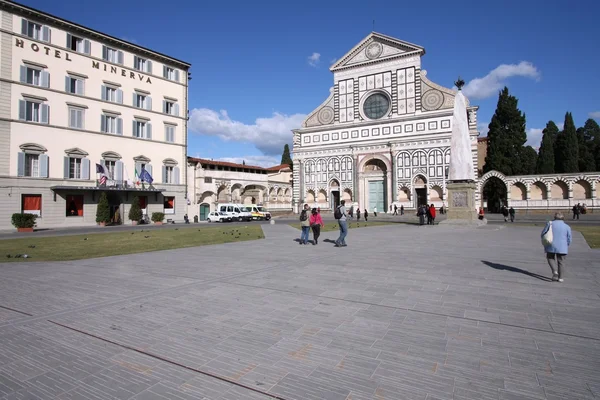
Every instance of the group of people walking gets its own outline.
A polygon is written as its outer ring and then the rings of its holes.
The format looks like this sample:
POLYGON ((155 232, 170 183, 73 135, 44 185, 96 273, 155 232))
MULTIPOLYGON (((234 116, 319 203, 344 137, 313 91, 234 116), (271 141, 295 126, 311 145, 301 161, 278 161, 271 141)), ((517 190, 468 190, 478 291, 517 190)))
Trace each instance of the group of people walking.
POLYGON ((434 225, 436 216, 436 209, 433 203, 430 205, 423 205, 419 207, 417 211, 417 215, 419 218, 419 225, 425 225, 425 221, 429 225, 434 225))

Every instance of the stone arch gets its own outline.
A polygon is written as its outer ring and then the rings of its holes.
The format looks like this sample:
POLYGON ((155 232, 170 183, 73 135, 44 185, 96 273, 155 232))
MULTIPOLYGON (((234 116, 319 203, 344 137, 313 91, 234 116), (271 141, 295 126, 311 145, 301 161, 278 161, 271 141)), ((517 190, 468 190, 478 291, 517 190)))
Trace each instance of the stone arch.
POLYGON ((225 203, 229 202, 229 189, 227 185, 225 184, 221 184, 217 190, 217 201, 220 203, 225 203))
POLYGON ((398 201, 402 203, 409 203, 411 200, 411 190, 408 186, 404 185, 401 185, 398 190, 397 198, 397 202, 398 201))
POLYGON ((423 150, 417 150, 412 153, 411 160, 411 165, 414 167, 427 167, 428 158, 428 154, 423 150))
POLYGON ((537 182, 533 182, 530 186, 530 199, 533 200, 547 200, 548 196, 548 188, 546 184, 544 182, 540 181, 535 181, 537 182))
POLYGON ((497 178, 502 181, 505 185, 507 187, 509 186, 505 175, 497 171, 493 170, 486 173, 482 176, 479 179, 480 185, 483 189, 483 187, 488 180, 493 177, 497 178))
POLYGON ((430 190, 430 200, 433 201, 442 201, 443 199, 443 192, 442 188, 438 185, 433 185, 430 190))
POLYGON ((289 201, 291 200, 291 190, 290 188, 286 188, 284 194, 286 200, 289 201))
POLYGON ((326 203, 327 201, 327 193, 324 189, 320 189, 317 194, 317 202, 320 203, 326 203))
POLYGON ((579 180, 575 181, 572 185, 573 200, 584 200, 592 198, 592 186, 588 180, 580 178, 579 180))
POLYGON ((197 204, 207 203, 208 204, 213 204, 215 203, 217 199, 216 194, 212 191, 206 191, 199 195, 197 200, 197 204))
POLYGON ((550 195, 551 199, 568 199, 569 187, 568 183, 561 179, 555 179, 551 186, 550 195))
POLYGON ((514 181, 510 187, 510 199, 519 201, 522 200, 527 200, 527 189, 524 183, 520 181, 514 181))
POLYGON ((242 201, 242 196, 243 188, 242 184, 238 183, 231 185, 231 190, 232 202, 235 203, 241 203, 242 201))
POLYGON ((342 193, 341 197, 347 204, 351 202, 352 202, 352 191, 348 188, 346 188, 342 193))
POLYGON ((386 172, 391 170, 391 165, 389 161, 386 157, 379 155, 373 155, 366 157, 362 160, 361 161, 359 165, 359 171, 363 172, 365 171, 365 167, 367 164, 374 165, 379 165, 381 168, 381 164, 373 160, 377 160, 380 162, 385 166, 385 170, 382 172, 386 172))
POLYGON ((490 171, 482 176, 479 182, 479 193, 481 194, 482 204, 490 212, 499 212, 502 206, 506 206, 509 193, 509 186, 504 175, 496 171, 490 171))
POLYGON ((281 203, 285 201, 283 194, 283 188, 279 187, 276 192, 277 202, 281 203))
POLYGON ((310 189, 306 191, 305 202, 306 203, 310 204, 315 202, 316 198, 314 190, 310 189))
POLYGON ((428 180, 427 179, 423 174, 417 174, 413 179, 413 188, 426 188, 428 180))
POLYGON ((340 183, 338 179, 336 178, 334 178, 330 180, 329 185, 330 188, 340 188, 340 183))
POLYGON ((409 152, 407 151, 402 151, 398 153, 396 157, 397 161, 397 166, 400 168, 407 168, 411 166, 411 157, 409 152))

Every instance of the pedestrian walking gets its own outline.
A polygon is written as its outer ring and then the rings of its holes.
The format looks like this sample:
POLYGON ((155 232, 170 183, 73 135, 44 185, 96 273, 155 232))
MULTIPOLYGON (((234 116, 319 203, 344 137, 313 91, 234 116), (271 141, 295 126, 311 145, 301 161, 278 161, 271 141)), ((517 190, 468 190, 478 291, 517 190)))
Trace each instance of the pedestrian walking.
POLYGON ((365 222, 368 222, 368 210, 366 209, 364 209, 364 216, 365 222))
POLYGON ((374 216, 377 217, 377 207, 374 207, 373 213, 374 211, 374 216))
POLYGON ((417 214, 419 218, 419 225, 424 225, 425 223, 425 217, 426 213, 423 206, 419 206, 417 213, 417 214))
POLYGON ((357 208, 356 213, 357 218, 357 222, 361 221, 360 220, 361 214, 360 208, 357 208))
POLYGON ((398 209, 397 205, 394 205, 394 210, 393 215, 397 216, 398 214, 398 209))
POLYGON ((351 221, 353 218, 354 210, 354 206, 352 205, 349 210, 348 215, 351 221))
POLYGON ((309 212, 309 205, 305 204, 299 218, 301 222, 301 232, 300 245, 306 245, 308 242, 310 229, 309 212))
POLYGON ((435 223, 436 213, 436 209, 434 205, 435 204, 431 204, 429 208, 430 222, 431 225, 434 225, 435 223))
POLYGON ((345 200, 342 200, 340 206, 337 207, 334 213, 334 217, 338 222, 340 232, 340 236, 338 238, 335 243, 337 247, 343 247, 347 246, 345 239, 347 235, 348 231, 347 222, 347 218, 345 204, 345 200))
POLYGON ((478 213, 478 218, 479 220, 483 220, 485 217, 485 215, 483 207, 480 207, 478 213))
POLYGON ((311 230, 312 228, 313 234, 313 245, 317 245, 318 243, 318 239, 320 235, 320 231, 323 226, 324 228, 324 224, 322 218, 320 214, 316 208, 312 208, 312 213, 309 219, 311 230))
POLYGON ((404 215, 404 207, 405 206, 401 205, 400 210, 401 215, 404 215))
POLYGON ((515 217, 515 209, 512 207, 510 207, 509 212, 511 222, 514 223, 515 217))
POLYGON ((578 204, 573 206, 573 220, 575 220, 575 219, 579 220, 581 209, 579 202, 578 204))
POLYGON ((552 281, 564 282, 566 258, 568 253, 568 249, 572 241, 572 235, 571 228, 564 221, 564 215, 559 212, 554 215, 554 220, 547 223, 541 234, 547 261, 552 271, 552 281))
POLYGON ((508 209, 504 206, 502 206, 501 211, 502 214, 504 218, 504 222, 508 222, 508 214, 509 216, 508 209))

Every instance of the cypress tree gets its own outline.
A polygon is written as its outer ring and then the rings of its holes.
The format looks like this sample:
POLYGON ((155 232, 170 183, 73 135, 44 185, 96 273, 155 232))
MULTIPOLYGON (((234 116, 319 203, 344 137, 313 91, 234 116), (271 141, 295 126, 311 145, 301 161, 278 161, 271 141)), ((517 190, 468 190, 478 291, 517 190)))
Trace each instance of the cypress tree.
POLYGON ((549 121, 543 131, 543 136, 537 160, 536 169, 536 174, 551 174, 555 172, 555 143, 556 137, 559 133, 559 129, 553 121, 549 121))
POLYGON ((97 206, 96 217, 96 223, 106 223, 110 222, 110 206, 107 197, 106 192, 101 192, 97 206))
POLYGON ((530 175, 535 174, 538 157, 538 154, 535 149, 531 146, 526 146, 521 150, 521 154, 522 174, 530 175))
POLYGON ((285 144, 281 160, 281 164, 288 164, 291 168, 292 164, 292 160, 290 154, 289 145, 287 144, 285 144))
POLYGON ((593 151, 594 144, 593 138, 586 137, 585 127, 581 127, 576 130, 578 142, 578 156, 579 154, 578 162, 579 172, 591 172, 596 170, 595 161, 593 151))
POLYGON ((595 120, 590 118, 585 123, 583 128, 584 132, 583 132, 586 143, 588 148, 592 155, 594 159, 594 167, 591 171, 596 171, 600 170, 600 126, 595 120))
POLYGON ((518 99, 510 94, 507 87, 504 87, 499 96, 496 110, 489 125, 487 153, 484 168, 484 172, 496 170, 506 175, 517 175, 525 172, 523 166, 521 158, 523 146, 527 142, 526 127, 526 117, 518 108, 518 99))
POLYGON ((579 145, 576 130, 571 113, 567 112, 565 116, 563 131, 558 134, 555 149, 555 168, 557 173, 568 173, 579 172, 579 145))

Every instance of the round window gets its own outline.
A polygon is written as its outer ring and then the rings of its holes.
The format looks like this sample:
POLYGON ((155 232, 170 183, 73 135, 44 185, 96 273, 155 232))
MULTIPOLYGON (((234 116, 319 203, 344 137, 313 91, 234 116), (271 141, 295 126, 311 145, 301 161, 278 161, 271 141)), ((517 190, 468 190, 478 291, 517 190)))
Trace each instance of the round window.
POLYGON ((363 110, 366 116, 370 119, 378 119, 384 116, 388 112, 389 108, 390 102, 388 97, 381 93, 375 93, 368 97, 365 101, 363 105, 363 110))

